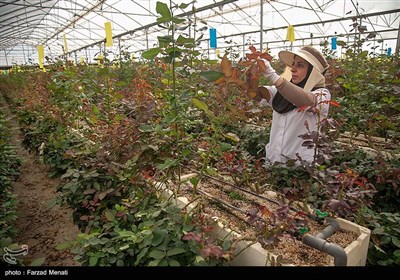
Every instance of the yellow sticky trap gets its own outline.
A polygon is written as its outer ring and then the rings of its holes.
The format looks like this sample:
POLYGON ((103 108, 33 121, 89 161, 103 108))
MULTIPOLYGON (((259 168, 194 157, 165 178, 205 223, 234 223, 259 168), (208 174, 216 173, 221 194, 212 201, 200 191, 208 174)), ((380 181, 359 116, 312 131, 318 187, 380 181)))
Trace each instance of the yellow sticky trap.
POLYGON ((220 53, 220 50, 218 49, 217 50, 216 48, 215 53, 217 57, 220 53))
POLYGON ((106 47, 109 47, 113 45, 112 38, 112 33, 111 22, 105 22, 105 26, 106 38, 106 47))
POLYGON ((64 44, 64 54, 68 53, 68 48, 66 35, 64 32, 63 36, 64 44))
POLYGON ((85 64, 85 62, 84 57, 80 57, 80 63, 81 65, 85 64))
POLYGON ((44 46, 42 45, 38 45, 37 48, 38 53, 39 65, 40 68, 43 68, 44 51, 44 46))
POLYGON ((292 25, 289 25, 287 31, 286 41, 287 40, 291 42, 294 42, 295 41, 295 37, 294 28, 292 25))

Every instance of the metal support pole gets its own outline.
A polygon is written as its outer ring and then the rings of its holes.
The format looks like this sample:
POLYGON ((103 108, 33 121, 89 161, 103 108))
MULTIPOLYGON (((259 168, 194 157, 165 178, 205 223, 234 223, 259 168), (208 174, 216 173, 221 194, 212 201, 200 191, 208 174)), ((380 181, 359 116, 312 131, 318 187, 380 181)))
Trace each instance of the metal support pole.
POLYGON ((149 49, 148 34, 148 29, 145 29, 146 39, 146 49, 148 50, 149 49))
POLYGON ((242 35, 242 46, 243 54, 243 58, 245 58, 245 35, 242 35))
POLYGON ((400 43, 400 23, 399 21, 399 26, 397 40, 395 52, 395 58, 398 59, 399 59, 400 43))
POLYGON ((6 50, 4 50, 5 58, 6 62, 6 66, 8 66, 8 63, 6 50))
POLYGON ((24 59, 25 64, 27 64, 26 56, 25 53, 24 44, 20 45, 22 46, 22 48, 24 59))
POLYGON ((260 50, 262 53, 263 49, 263 2, 265 1, 261 0, 260 1, 260 50))

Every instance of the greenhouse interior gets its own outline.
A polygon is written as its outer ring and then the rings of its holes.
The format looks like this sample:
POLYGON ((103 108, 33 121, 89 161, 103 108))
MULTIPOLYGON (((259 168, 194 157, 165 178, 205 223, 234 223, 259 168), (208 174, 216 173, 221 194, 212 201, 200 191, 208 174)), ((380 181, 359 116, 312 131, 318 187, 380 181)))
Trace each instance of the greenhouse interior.
POLYGON ((0 0, 0 262, 5 275, 73 275, 83 268, 157 266, 314 266, 400 266, 400 6, 398 0, 204 0, 200 1, 100 0, 0 0))

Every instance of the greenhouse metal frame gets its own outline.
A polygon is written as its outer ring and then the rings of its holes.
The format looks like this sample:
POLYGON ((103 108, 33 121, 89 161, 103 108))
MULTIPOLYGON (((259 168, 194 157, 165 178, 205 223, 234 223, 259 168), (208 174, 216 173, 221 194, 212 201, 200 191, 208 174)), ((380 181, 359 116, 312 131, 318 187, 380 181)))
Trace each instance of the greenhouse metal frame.
MULTIPOLYGON (((112 59, 124 51, 138 58, 142 52, 158 45, 158 36, 164 36, 166 31, 157 21, 156 3, 161 2, 176 8, 174 16, 185 18, 191 25, 184 33, 189 38, 202 38, 198 49, 202 51, 202 56, 216 58, 215 54, 223 52, 228 48, 236 48, 239 52, 244 54, 250 44, 264 50, 269 49, 273 54, 282 49, 294 48, 306 45, 330 45, 332 38, 349 43, 361 40, 365 41, 364 47, 376 54, 398 55, 400 42, 399 30, 400 20, 400 8, 397 1, 315 0, 296 1, 292 0, 279 0, 273 1, 253 0, 195 1, 188 2, 137 0, 100 0, 96 1, 58 0, 1 0, 0 5, 0 68, 9 68, 15 65, 37 65, 38 61, 37 45, 43 45, 46 58, 66 58, 76 62, 81 58, 90 63, 95 61, 97 56, 106 50, 112 59), (112 23, 112 46, 105 47, 105 22, 112 23), (209 29, 216 29, 218 46, 210 47, 209 29), (294 30, 293 38, 288 38, 288 29, 290 25, 294 30)), ((334 48, 338 55, 342 55, 340 45, 334 48)))

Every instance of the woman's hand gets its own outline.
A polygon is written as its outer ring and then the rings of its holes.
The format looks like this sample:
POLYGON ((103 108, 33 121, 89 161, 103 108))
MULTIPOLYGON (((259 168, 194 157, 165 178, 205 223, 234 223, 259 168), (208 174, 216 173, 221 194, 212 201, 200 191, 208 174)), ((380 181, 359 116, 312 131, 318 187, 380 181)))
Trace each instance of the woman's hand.
POLYGON ((265 70, 262 72, 264 76, 270 80, 274 85, 276 82, 280 77, 280 76, 276 74, 276 72, 273 68, 268 60, 260 58, 260 60, 259 58, 261 65, 263 62, 265 66, 265 70))

